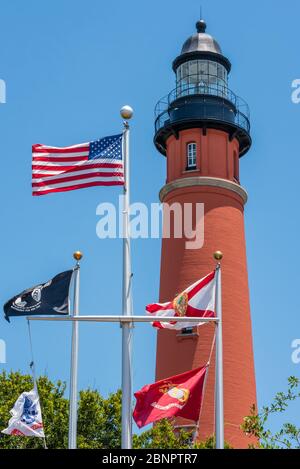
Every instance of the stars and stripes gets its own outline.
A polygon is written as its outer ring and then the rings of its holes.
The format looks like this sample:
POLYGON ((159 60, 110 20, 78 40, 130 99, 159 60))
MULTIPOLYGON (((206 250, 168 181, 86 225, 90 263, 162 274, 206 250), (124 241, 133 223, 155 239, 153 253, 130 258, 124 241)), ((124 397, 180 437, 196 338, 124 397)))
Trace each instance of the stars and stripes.
POLYGON ((118 135, 110 136, 91 142, 65 147, 56 147, 39 144, 32 145, 32 194, 36 196, 54 192, 59 192, 72 190, 95 186, 101 186, 124 185, 124 176, 122 151, 123 133, 118 135))

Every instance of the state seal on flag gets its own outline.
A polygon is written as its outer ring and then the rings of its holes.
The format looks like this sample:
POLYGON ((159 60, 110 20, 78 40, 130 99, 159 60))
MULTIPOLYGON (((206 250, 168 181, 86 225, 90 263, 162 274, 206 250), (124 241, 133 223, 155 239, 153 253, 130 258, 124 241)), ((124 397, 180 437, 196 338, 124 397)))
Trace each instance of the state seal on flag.
POLYGON ((187 292, 183 292, 178 295, 177 295, 173 301, 173 307, 175 311, 176 315, 182 317, 186 315, 186 313, 188 305, 188 296, 187 292))

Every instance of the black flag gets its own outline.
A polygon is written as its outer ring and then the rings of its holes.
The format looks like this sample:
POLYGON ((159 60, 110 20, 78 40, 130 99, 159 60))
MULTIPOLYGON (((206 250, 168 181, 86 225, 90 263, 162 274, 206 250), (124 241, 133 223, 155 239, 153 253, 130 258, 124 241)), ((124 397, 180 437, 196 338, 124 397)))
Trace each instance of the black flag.
POLYGON ((4 306, 5 319, 9 322, 9 316, 15 316, 40 315, 65 315, 69 314, 69 289, 72 276, 74 270, 70 270, 59 274, 49 281, 26 290, 8 301, 4 306))

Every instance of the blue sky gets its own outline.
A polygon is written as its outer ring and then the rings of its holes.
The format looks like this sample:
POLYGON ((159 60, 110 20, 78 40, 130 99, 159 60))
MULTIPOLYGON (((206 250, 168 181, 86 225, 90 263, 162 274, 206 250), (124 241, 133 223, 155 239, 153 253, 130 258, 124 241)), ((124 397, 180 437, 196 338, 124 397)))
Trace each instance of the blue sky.
MULTIPOLYGON (((132 126, 132 201, 156 202, 166 174, 165 160, 153 147, 153 112, 156 101, 175 87, 171 64, 186 38, 193 33, 199 14, 199 2, 172 0, 143 2, 56 0, 45 2, 15 0, 1 4, 0 53, 0 76, 7 84, 7 104, 0 105, 1 203, 2 227, 0 234, 1 252, 0 303, 26 288, 47 279, 73 266, 72 252, 78 248, 84 252, 81 273, 81 314, 118 314, 121 310, 122 240, 99 240, 96 235, 96 208, 99 203, 109 201, 117 204, 120 188, 96 188, 35 198, 31 197, 31 144, 38 143, 61 146, 83 142, 119 132, 123 126, 118 111, 123 104, 129 104, 136 110, 132 126)), ((289 0, 280 5, 270 0, 245 2, 201 0, 208 31, 216 37, 233 66, 229 86, 249 103, 251 111, 253 147, 241 161, 241 182, 250 195, 245 214, 257 385, 259 404, 267 404, 276 391, 284 389, 287 377, 292 374, 299 376, 300 366, 291 362, 291 341, 300 337, 299 318, 299 208, 299 130, 300 106, 291 102, 291 82, 300 76, 298 41, 300 2, 289 0)), ((80 387, 95 386, 104 394, 117 389, 120 384, 121 331, 117 325, 81 324, 80 329, 80 387)), ((43 322, 32 326, 37 373, 47 373, 53 379, 69 379, 70 325, 43 322)), ((158 295, 160 259, 160 240, 133 240, 132 255, 134 278, 134 313, 143 314, 145 304, 156 300, 158 295)), ((7 365, 0 365, 0 369, 28 371, 29 351, 26 321, 22 318, 15 318, 10 325, 0 318, 0 337, 7 342, 7 365)), ((136 325, 134 340, 134 390, 153 380, 155 359, 155 331, 147 325, 136 325)))

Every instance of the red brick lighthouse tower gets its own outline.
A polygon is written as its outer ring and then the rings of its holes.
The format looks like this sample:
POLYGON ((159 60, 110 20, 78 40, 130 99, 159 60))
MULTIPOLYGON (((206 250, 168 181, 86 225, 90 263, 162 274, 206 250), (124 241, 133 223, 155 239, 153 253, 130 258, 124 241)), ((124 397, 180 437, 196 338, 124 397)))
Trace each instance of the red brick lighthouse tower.
MULTIPOLYGON (((215 264, 213 253, 217 250, 223 251, 222 274, 224 380, 224 413, 225 439, 235 448, 248 447, 249 440, 240 429, 243 417, 249 414, 250 406, 256 402, 256 394, 248 284, 244 226, 244 209, 247 199, 247 193, 241 185, 239 177, 239 160, 251 147, 249 113, 247 104, 233 93, 228 87, 228 77, 231 67, 230 61, 223 55, 220 46, 214 38, 206 33, 206 23, 201 20, 196 24, 197 32, 184 43, 181 53, 173 62, 173 69, 176 75, 176 88, 157 104, 154 143, 159 152, 166 156, 167 168, 166 185, 161 189, 160 200, 167 204, 204 203, 204 245, 197 249, 187 249, 186 239, 177 237, 171 231, 171 237, 162 239, 160 289, 160 302, 168 301, 185 288, 213 270, 215 264)), ((162 330, 158 332, 156 378, 160 379, 198 367, 207 362, 213 337, 213 325, 204 325, 196 329, 188 329, 181 332, 162 330)), ((199 427, 199 438, 202 439, 214 433, 214 358, 210 367, 199 427)), ((180 426, 192 424, 187 421, 179 421, 180 426)))

